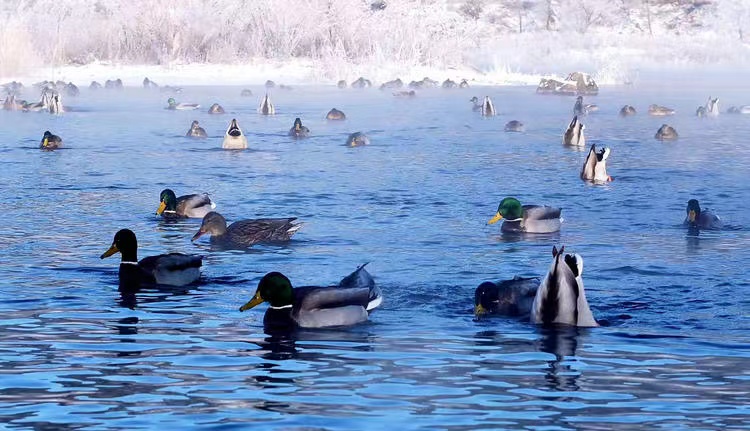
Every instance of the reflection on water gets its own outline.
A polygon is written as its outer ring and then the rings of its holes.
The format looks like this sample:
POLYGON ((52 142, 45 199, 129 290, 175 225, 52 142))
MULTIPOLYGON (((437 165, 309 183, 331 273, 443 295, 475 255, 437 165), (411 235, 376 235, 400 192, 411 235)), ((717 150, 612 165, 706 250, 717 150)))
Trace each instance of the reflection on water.
MULTIPOLYGON (((261 428, 266 429, 522 429, 715 429, 748 428, 750 389, 748 371, 748 228, 746 166, 750 165, 750 150, 739 137, 750 135, 750 122, 736 115, 700 120, 688 114, 669 118, 680 133, 679 142, 665 144, 652 139, 662 120, 641 115, 623 120, 617 114, 622 104, 654 98, 685 113, 706 98, 705 91, 606 89, 595 101, 601 110, 584 118, 592 142, 612 148, 608 168, 617 180, 605 186, 586 184, 577 177, 585 155, 559 144, 574 99, 536 96, 529 88, 482 88, 465 91, 424 90, 407 102, 378 91, 344 91, 303 87, 274 95, 279 114, 261 118, 235 88, 185 88, 185 98, 208 106, 217 100, 241 122, 253 151, 226 152, 219 149, 228 119, 199 112, 165 111, 163 94, 132 89, 113 99, 106 93, 84 93, 72 102, 77 110, 58 117, 0 111, 0 149, 7 164, 0 176, 4 189, 0 281, 0 421, 11 427, 33 429, 261 428), (479 282, 545 274, 552 245, 567 245, 584 257, 587 298, 602 328, 539 328, 517 319, 472 319, 473 292, 479 282), (262 308, 239 313, 264 273, 281 270, 297 285, 331 285, 365 262, 384 292, 384 303, 366 324, 342 329, 265 333, 262 308), (297 216, 305 225, 291 243, 225 251, 206 241, 189 241, 200 225, 200 219, 165 220, 155 215, 160 190, 168 187, 187 193, 208 191, 226 219, 297 216), (201 282, 182 288, 118 286, 117 262, 98 259, 121 227, 137 232, 140 258, 169 251, 204 255, 201 282), (549 235, 505 235, 485 223, 505 196, 517 196, 522 202, 561 206, 564 220, 561 232, 549 235), (729 227, 721 231, 691 232, 681 226, 687 200, 696 197, 718 211, 729 227), (472 92, 510 101, 496 119, 481 119, 465 105, 472 92), (41 154, 32 144, 46 128, 63 137, 67 150, 41 154), (284 134, 298 115, 313 132, 309 140, 293 141, 284 134), (349 133, 366 130, 373 144, 352 151, 341 147, 349 133), (181 135, 196 118, 212 137, 190 140, 181 135), (509 115, 526 123, 526 133, 510 135, 500 132, 509 115), (323 116, 334 105, 348 112, 345 124, 327 122, 323 116)), ((750 99, 748 88, 710 88, 724 99, 750 99)))

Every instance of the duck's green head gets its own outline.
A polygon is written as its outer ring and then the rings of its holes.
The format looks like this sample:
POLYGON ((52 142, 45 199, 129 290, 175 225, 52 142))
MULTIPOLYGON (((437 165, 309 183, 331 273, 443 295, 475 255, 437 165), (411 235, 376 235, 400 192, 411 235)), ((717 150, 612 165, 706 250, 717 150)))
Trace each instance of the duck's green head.
POLYGON ((137 262, 137 240, 135 235, 130 229, 121 229, 115 234, 113 242, 109 249, 100 256, 101 260, 118 252, 122 253, 122 262, 137 262))
POLYGON ((688 221, 691 223, 695 223, 697 218, 700 216, 701 210, 698 200, 694 199, 689 199, 686 210, 687 214, 688 221))
POLYGON ((498 207, 497 212, 493 218, 488 221, 488 224, 493 224, 500 220, 504 218, 509 220, 513 220, 518 219, 522 217, 522 207, 520 202, 516 198, 510 197, 505 197, 500 203, 498 207))
POLYGON ((173 106, 177 104, 174 98, 170 97, 171 98, 168 98, 167 102, 169 106, 173 106))
POLYGON ((238 309, 242 312, 252 308, 264 302, 268 302, 271 307, 284 307, 291 306, 293 302, 293 289, 290 280, 285 276, 278 272, 270 272, 261 279, 255 294, 252 299, 238 309))
POLYGON ((172 211, 176 210, 177 199, 175 193, 170 189, 164 189, 160 194, 160 203, 158 208, 156 212, 157 215, 161 215, 165 210, 172 211))

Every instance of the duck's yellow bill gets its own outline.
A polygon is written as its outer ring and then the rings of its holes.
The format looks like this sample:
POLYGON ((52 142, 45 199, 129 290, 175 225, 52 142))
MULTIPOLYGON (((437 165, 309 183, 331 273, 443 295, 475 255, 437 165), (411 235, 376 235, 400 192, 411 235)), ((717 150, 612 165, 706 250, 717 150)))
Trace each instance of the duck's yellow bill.
POLYGON ((48 140, 49 142, 48 138, 44 138, 43 143, 43 147, 47 147, 48 145, 48 140))
POLYGON ((250 301, 243 305, 239 308, 239 311, 243 312, 256 306, 264 302, 264 299, 260 296, 260 292, 256 292, 254 296, 250 301))
POLYGON ((696 217, 696 213, 694 210, 690 210, 688 214, 688 219, 691 223, 695 222, 696 217))
POLYGON ((103 259, 107 257, 111 256, 116 253, 120 251, 114 243, 109 249, 100 256, 100 259, 103 259))
POLYGON ((166 203, 163 201, 161 201, 158 208, 156 212, 156 215, 161 215, 162 213, 166 208, 166 203))
POLYGON ((497 222, 503 218, 503 217, 499 212, 497 213, 496 213, 494 217, 487 222, 487 224, 493 224, 497 222))
POLYGON ((474 310, 475 316, 479 316, 483 315, 487 313, 486 309, 480 304, 477 304, 474 310))

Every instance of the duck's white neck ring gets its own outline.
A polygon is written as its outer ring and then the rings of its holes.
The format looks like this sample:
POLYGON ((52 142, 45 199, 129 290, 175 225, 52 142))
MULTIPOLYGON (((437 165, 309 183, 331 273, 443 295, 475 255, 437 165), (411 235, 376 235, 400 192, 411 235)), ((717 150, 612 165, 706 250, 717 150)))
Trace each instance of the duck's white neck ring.
POLYGON ((177 212, 174 210, 164 210, 163 213, 175 214, 177 212))
POLYGON ((292 306, 290 303, 289 305, 281 306, 277 307, 275 306, 271 306, 268 308, 272 309, 277 310, 283 309, 292 308, 292 306))
POLYGON ((518 222, 523 220, 522 216, 521 218, 511 219, 505 219, 505 221, 510 222, 518 222))
POLYGON ((134 265, 138 265, 138 262, 122 261, 121 264, 134 265))

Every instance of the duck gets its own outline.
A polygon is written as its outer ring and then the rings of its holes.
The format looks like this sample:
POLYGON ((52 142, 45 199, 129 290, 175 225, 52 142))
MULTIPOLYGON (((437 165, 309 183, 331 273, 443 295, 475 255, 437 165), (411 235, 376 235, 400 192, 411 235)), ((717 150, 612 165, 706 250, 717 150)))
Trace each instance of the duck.
POLYGON ((240 95, 242 97, 251 97, 253 94, 251 90, 249 89, 242 89, 240 95))
POLYGON ((3 103, 3 110, 12 111, 18 111, 24 109, 24 102, 17 99, 15 94, 10 94, 6 96, 6 97, 3 103))
POLYGON ((281 218, 252 219, 239 220, 228 226, 225 218, 214 210, 204 216, 199 231, 190 239, 194 241, 205 234, 211 234, 211 242, 233 247, 250 247, 256 243, 281 242, 289 241, 294 234, 302 227, 302 223, 293 223, 297 217, 281 218))
POLYGON ((744 105, 740 106, 734 106, 730 107, 727 111, 727 113, 732 114, 750 114, 750 105, 744 105))
POLYGON ((602 147, 600 151, 597 152, 595 144, 592 144, 581 171, 580 176, 581 179, 598 183, 603 182, 609 182, 613 180, 612 177, 607 174, 606 167, 606 161, 610 153, 610 149, 606 147, 602 147))
POLYGON ((456 88, 457 86, 456 82, 448 78, 441 84, 442 88, 447 89, 456 88))
POLYGON ((102 88, 102 85, 96 81, 92 81, 89 86, 89 89, 92 90, 98 90, 102 88))
POLYGON ((661 106, 655 104, 649 105, 648 111, 649 115, 656 116, 669 116, 675 114, 675 110, 667 107, 661 106))
POLYGON ((337 285, 325 287, 317 286, 308 286, 293 288, 290 279, 280 272, 270 272, 264 275, 259 282, 253 298, 238 309, 243 312, 267 301, 269 306, 264 315, 263 323, 266 330, 289 330, 297 328, 321 328, 353 325, 367 321, 371 313, 383 303, 382 291, 376 286, 372 277, 365 268, 366 264, 359 267, 351 274, 341 280, 337 285))
POLYGON ((296 118, 292 127, 289 131, 289 136, 296 138, 305 138, 309 136, 310 132, 309 128, 303 125, 300 118, 296 118))
POLYGON ((573 108, 573 112, 574 116, 582 116, 587 114, 588 112, 586 108, 583 103, 583 97, 581 96, 577 96, 576 101, 573 108))
POLYGON ((339 80, 337 83, 337 88, 342 89, 348 88, 347 87, 348 85, 345 80, 339 80))
POLYGON ((119 271, 119 281, 121 287, 137 288, 144 284, 155 284, 175 286, 184 286, 194 283, 199 280, 202 263, 202 256, 179 253, 170 253, 147 257, 137 261, 137 241, 136 236, 130 229, 121 229, 115 234, 113 242, 109 249, 100 256, 101 260, 118 252, 122 255, 119 271))
POLYGON ((629 105, 624 105, 621 109, 619 113, 620 117, 626 117, 636 115, 636 110, 633 106, 629 105))
POLYGON ((394 97, 415 97, 417 93, 413 90, 404 90, 402 91, 394 92, 392 93, 394 97))
POLYGON ((62 139, 58 136, 53 134, 49 131, 45 131, 41 140, 40 145, 40 149, 49 151, 57 149, 62 147, 63 143, 62 139))
POLYGON ((147 77, 146 76, 142 82, 142 84, 144 89, 158 88, 159 86, 157 83, 151 80, 147 77))
POLYGON ((472 110, 475 111, 479 111, 481 110, 483 105, 479 101, 479 99, 475 96, 468 100, 473 103, 472 110))
POLYGON ((258 112, 263 115, 275 115, 275 108, 268 95, 269 94, 265 94, 260 103, 258 108, 258 112))
POLYGON ((65 91, 67 96, 74 97, 76 97, 80 95, 80 91, 78 87, 74 84, 71 82, 69 82, 62 87, 65 91))
POLYGON ((517 120, 512 120, 505 124, 504 131, 507 132, 522 132, 525 130, 524 125, 523 123, 517 120))
POLYGON ((468 88, 469 86, 469 84, 467 80, 466 79, 462 79, 459 85, 459 88, 468 88))
POLYGON ((553 246, 553 260, 547 273, 536 292, 532 306, 530 317, 531 323, 548 326, 555 325, 565 325, 581 327, 595 327, 599 326, 589 306, 585 293, 582 279, 583 259, 579 254, 564 254, 564 246, 559 249, 553 246))
POLYGON ((115 80, 106 80, 105 83, 105 89, 108 89, 123 90, 123 84, 122 79, 118 78, 115 80))
POLYGON ((328 120, 346 120, 346 116, 345 113, 335 108, 333 108, 327 113, 326 118, 328 120))
POLYGON ((169 97, 167 101, 168 105, 166 109, 171 110, 194 110, 200 108, 200 104, 190 103, 177 103, 174 98, 169 97))
POLYGON ((572 120, 566 130, 563 136, 563 145, 570 146, 581 147, 585 146, 585 137, 584 132, 585 126, 579 121, 578 116, 574 116, 572 120))
POLYGON ((719 99, 717 98, 713 98, 709 96, 709 97, 705 106, 704 111, 705 115, 715 117, 719 115, 719 108, 718 103, 719 99))
POLYGON ((174 192, 170 189, 163 189, 160 194, 160 203, 158 208, 156 214, 168 219, 181 218, 202 218, 217 206, 212 201, 207 193, 184 195, 178 198, 174 192))
POLYGON ((362 78, 364 77, 359 77, 358 79, 352 82, 350 86, 353 88, 368 88, 372 86, 372 82, 368 79, 362 78))
POLYGON ((474 312, 477 317, 488 315, 501 315, 513 317, 528 317, 531 311, 534 298, 541 281, 539 277, 525 277, 515 276, 513 279, 496 282, 483 282, 475 289, 475 305, 474 312))
POLYGON ((501 229, 502 232, 516 233, 546 233, 559 232, 561 225, 561 209, 551 206, 529 205, 521 205, 520 201, 513 197, 506 197, 500 203, 494 217, 486 223, 492 225, 502 219, 504 220, 501 229))
POLYGON ((706 110, 704 106, 699 106, 696 110, 696 116, 699 117, 705 117, 706 115, 706 110))
POLYGON ((369 138, 364 133, 360 132, 356 132, 349 135, 346 142, 346 146, 353 147, 368 145, 370 144, 369 138))
POLYGON ((208 111, 209 114, 224 114, 225 112, 224 108, 219 104, 215 103, 210 106, 210 107, 208 111))
POLYGON ((242 131, 239 127, 236 119, 232 119, 228 128, 226 132, 222 145, 222 149, 246 149, 248 146, 247 138, 244 135, 242 131))
POLYGON ((380 90, 391 89, 399 89, 403 87, 403 82, 400 78, 396 78, 395 80, 388 81, 380 85, 380 90))
POLYGON ((496 113, 494 106, 489 96, 485 96, 483 102, 482 101, 482 106, 480 111, 482 116, 494 116, 496 113))
POLYGON ((271 80, 267 80, 264 85, 265 85, 266 88, 273 88, 277 85, 276 84, 275 82, 271 80))
POLYGON ((683 223, 686 227, 698 229, 719 229, 724 225, 721 219, 709 209, 701 209, 698 199, 690 199, 687 204, 686 211, 687 215, 683 223))
POLYGON ((655 139, 663 141, 666 140, 674 140, 678 139, 679 135, 673 127, 666 124, 663 124, 657 131, 655 135, 654 134, 655 139))
POLYGON ((199 126, 199 121, 195 120, 191 122, 191 126, 187 133, 186 132, 186 137, 204 138, 208 136, 206 132, 203 128, 199 126))

